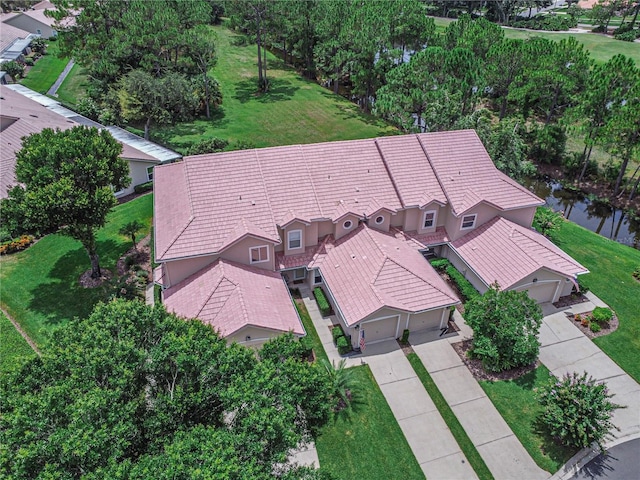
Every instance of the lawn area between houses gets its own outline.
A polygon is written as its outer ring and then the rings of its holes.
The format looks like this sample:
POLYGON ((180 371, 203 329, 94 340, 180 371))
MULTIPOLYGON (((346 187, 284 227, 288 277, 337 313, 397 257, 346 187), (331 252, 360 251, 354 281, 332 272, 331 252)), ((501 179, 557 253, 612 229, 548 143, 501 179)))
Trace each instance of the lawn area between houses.
POLYGON ((0 310, 0 376, 14 368, 14 367, 21 359, 28 358, 35 356, 35 352, 24 339, 5 315, 0 310))
POLYGON ((551 377, 548 369, 542 365, 516 380, 502 381, 479 381, 481 386, 501 415, 532 458, 540 468, 552 473, 556 472, 579 450, 558 445, 550 438, 539 430, 537 426, 537 418, 541 411, 534 389, 539 387, 548 382, 551 377))
POLYGON ((620 323, 619 328, 611 334, 593 340, 602 350, 637 381, 640 382, 640 303, 640 283, 632 277, 632 273, 640 264, 640 251, 601 236, 571 222, 562 222, 559 229, 551 233, 551 239, 562 249, 592 272, 580 277, 581 281, 617 313, 620 323))
POLYGON ((356 380, 359 384, 359 399, 348 416, 341 414, 322 430, 315 442, 321 466, 339 479, 360 478, 370 480, 386 480, 394 478, 411 479, 424 479, 425 477, 368 366, 353 367, 356 380))
POLYGON ((283 65, 282 61, 269 53, 267 75, 271 83, 269 93, 257 94, 257 45, 233 45, 234 39, 240 38, 225 27, 213 27, 217 37, 218 63, 212 72, 220 84, 223 95, 223 102, 219 111, 213 112, 211 120, 203 119, 163 127, 151 125, 151 139, 183 153, 195 142, 214 137, 226 139, 232 145, 238 141, 249 142, 256 147, 262 147, 369 138, 397 132, 395 128, 372 116, 361 113, 356 105, 324 88, 313 81, 302 78, 296 71, 283 65))
MULTIPOLYGON (((52 234, 43 238, 24 252, 2 257, 0 261, 0 301, 3 307, 39 347, 44 346, 53 328, 63 324, 75 316, 84 317, 90 313, 96 303, 105 298, 107 293, 104 288, 86 289, 79 286, 78 279, 82 273, 90 268, 89 259, 80 242, 59 234, 52 234)), ((96 233, 101 267, 113 271, 117 261, 132 245, 130 238, 119 235, 118 230, 129 221, 138 220, 145 225, 145 230, 138 235, 140 239, 148 233, 152 215, 152 195, 150 194, 117 206, 108 218, 107 225, 96 233)))
POLYGON ((419 357, 416 353, 411 353, 406 356, 413 368, 454 437, 471 466, 481 480, 494 478, 487 466, 469 437, 426 369, 419 357))
POLYGON ((75 109, 79 100, 80 99, 86 96, 86 92, 88 85, 88 77, 84 68, 76 64, 75 64, 63 82, 58 90, 56 99, 63 103, 66 107, 75 109))
POLYGON ((67 58, 58 58, 59 47, 56 41, 48 42, 47 53, 46 55, 37 60, 24 79, 20 81, 21 84, 30 89, 42 94, 46 94, 47 92, 62 72, 69 61, 67 58))
POLYGON ((313 324, 310 316, 303 301, 300 299, 294 299, 294 304, 302 321, 303 325, 316 357, 316 361, 326 360, 324 361, 330 362, 321 341, 313 324))

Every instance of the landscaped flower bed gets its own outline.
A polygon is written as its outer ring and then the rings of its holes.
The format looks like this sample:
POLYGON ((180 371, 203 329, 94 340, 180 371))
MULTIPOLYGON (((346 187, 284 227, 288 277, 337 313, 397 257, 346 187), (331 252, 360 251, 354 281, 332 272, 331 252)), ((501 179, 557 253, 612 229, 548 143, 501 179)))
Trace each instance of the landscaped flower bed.
POLYGON ((568 318, 573 321, 574 325, 582 331, 587 337, 591 339, 611 333, 617 329, 619 324, 617 317, 609 308, 597 307, 591 312, 587 312, 580 314, 567 314, 568 318))

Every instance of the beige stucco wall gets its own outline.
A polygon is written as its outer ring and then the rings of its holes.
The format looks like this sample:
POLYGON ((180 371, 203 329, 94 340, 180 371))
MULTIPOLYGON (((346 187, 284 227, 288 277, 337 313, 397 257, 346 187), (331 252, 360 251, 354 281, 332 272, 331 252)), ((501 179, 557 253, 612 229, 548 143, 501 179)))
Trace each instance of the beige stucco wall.
POLYGON ((400 210, 395 213, 395 214, 391 216, 391 221, 390 223, 392 227, 402 228, 404 224, 405 218, 405 210, 400 210))
POLYGON ((531 227, 535 213, 537 207, 529 207, 515 210, 505 211, 500 213, 501 216, 513 222, 526 227, 531 227))
POLYGON ((445 258, 449 259, 452 264, 480 293, 484 293, 488 288, 482 281, 473 271, 470 267, 467 266, 454 250, 447 246, 442 248, 442 254, 445 258))
POLYGON ((8 19, 5 23, 28 32, 36 34, 38 33, 45 39, 49 38, 55 35, 56 33, 54 29, 48 25, 42 23, 24 14, 20 14, 8 19))
POLYGON ((283 332, 251 326, 248 326, 240 329, 232 335, 226 337, 227 342, 230 343, 236 342, 243 345, 254 348, 258 348, 260 347, 271 338, 281 335, 283 332), (251 338, 247 342, 247 336, 251 338))
POLYGON ((243 264, 250 265, 253 267, 261 268, 269 270, 275 270, 275 261, 274 259, 275 253, 273 244, 269 243, 268 241, 252 237, 246 237, 219 254, 221 258, 243 264), (267 246, 269 251, 269 258, 267 262, 253 263, 250 262, 250 247, 267 246))
POLYGON ((305 224, 296 221, 290 224, 282 231, 282 235, 281 237, 284 248, 285 255, 292 255, 299 254, 303 253, 305 248, 307 236, 307 228, 305 224), (289 232, 293 231, 298 230, 302 233, 300 248, 293 249, 289 249, 288 240, 288 236, 289 232))
POLYGON ((318 236, 319 240, 323 238, 327 235, 333 234, 334 232, 334 225, 330 220, 326 220, 328 221, 317 222, 318 236))
POLYGON ((357 216, 349 214, 342 218, 335 224, 335 231, 334 235, 336 240, 354 231, 358 226, 358 222, 359 220, 357 216), (344 229, 343 224, 349 220, 352 222, 352 227, 349 229, 344 229))
POLYGON ((381 211, 372 215, 367 221, 367 225, 371 228, 387 232, 389 231, 392 216, 390 212, 385 211, 381 211), (376 219, 380 216, 384 218, 383 222, 379 224, 376 223, 376 219))
POLYGON ((572 291, 573 284, 567 277, 545 269, 540 269, 529 275, 520 281, 513 285, 510 289, 517 290, 521 290, 533 286, 551 283, 557 284, 559 281, 559 288, 556 289, 555 294, 552 300, 554 302, 558 300, 560 296, 567 295, 572 291), (534 278, 538 280, 534 284, 533 281, 534 278))
POLYGON ((210 256, 205 256, 165 262, 163 264, 164 275, 163 278, 163 284, 165 288, 167 288, 174 285, 212 263, 219 257, 215 255, 208 255, 210 256))

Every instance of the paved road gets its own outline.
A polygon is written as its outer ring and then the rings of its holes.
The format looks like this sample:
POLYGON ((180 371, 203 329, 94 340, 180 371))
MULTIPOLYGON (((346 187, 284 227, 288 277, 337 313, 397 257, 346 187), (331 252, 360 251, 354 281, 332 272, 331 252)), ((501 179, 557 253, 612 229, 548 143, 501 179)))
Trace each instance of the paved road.
POLYGON ((617 445, 611 448, 604 454, 599 455, 588 463, 575 475, 568 480, 598 479, 635 480, 640 477, 640 438, 617 445))

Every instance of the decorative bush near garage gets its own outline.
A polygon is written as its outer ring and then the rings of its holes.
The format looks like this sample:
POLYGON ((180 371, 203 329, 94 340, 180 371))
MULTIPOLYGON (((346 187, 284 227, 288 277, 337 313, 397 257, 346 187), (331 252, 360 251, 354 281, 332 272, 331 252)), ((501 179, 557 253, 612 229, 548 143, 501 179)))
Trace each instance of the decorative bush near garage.
POLYGON ((331 307, 328 301, 324 292, 321 287, 315 287, 314 290, 314 296, 319 308, 322 315, 324 317, 331 315, 331 307))

